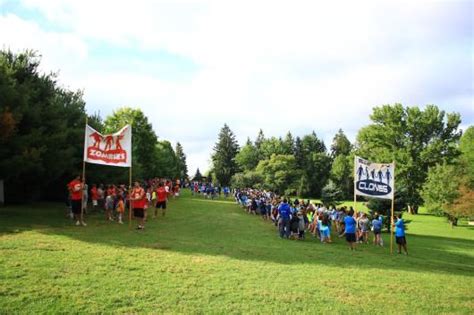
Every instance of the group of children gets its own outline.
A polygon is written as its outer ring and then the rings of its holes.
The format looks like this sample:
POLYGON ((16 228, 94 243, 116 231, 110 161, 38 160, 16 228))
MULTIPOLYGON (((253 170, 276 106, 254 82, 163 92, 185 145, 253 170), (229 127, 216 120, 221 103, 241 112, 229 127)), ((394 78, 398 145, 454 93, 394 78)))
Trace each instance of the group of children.
POLYGON ((72 218, 76 221, 76 225, 81 225, 86 226, 83 215, 87 213, 88 209, 89 196, 92 203, 92 211, 103 211, 107 220, 113 221, 117 220, 118 224, 123 224, 123 217, 125 212, 129 207, 133 209, 134 217, 139 220, 138 229, 144 229, 144 223, 147 219, 147 209, 154 207, 154 219, 158 214, 158 209, 162 209, 162 215, 165 215, 167 205, 167 201, 170 196, 178 197, 181 186, 181 182, 178 180, 174 181, 156 178, 148 180, 142 183, 136 182, 131 188, 123 184, 119 185, 113 185, 93 184, 89 192, 87 184, 83 184, 80 176, 78 176, 68 184, 68 210, 72 218), (83 208, 81 209, 81 203, 83 208))
MULTIPOLYGON (((384 217, 376 212, 370 216, 361 211, 357 212, 351 207, 327 208, 321 204, 314 204, 309 201, 301 201, 297 199, 293 201, 282 198, 270 191, 251 189, 236 189, 234 195, 236 202, 240 205, 250 214, 260 214, 264 220, 271 220, 278 228, 280 237, 301 240, 305 238, 305 234, 309 233, 324 243, 329 243, 333 242, 331 235, 335 235, 345 238, 351 250, 355 249, 357 243, 369 243, 369 233, 373 233, 373 244, 377 246, 383 246, 382 229, 385 222, 390 217, 384 217)), ((400 254, 402 247, 407 255, 405 232, 405 224, 399 214, 394 225, 396 240, 400 254)))

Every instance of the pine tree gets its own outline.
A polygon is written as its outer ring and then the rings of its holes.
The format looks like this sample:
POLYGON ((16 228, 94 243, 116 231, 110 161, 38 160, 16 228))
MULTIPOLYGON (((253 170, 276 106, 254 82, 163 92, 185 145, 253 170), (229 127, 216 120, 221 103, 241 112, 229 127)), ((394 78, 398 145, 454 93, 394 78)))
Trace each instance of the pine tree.
POLYGON ((256 146, 257 150, 259 150, 262 144, 265 140, 265 137, 262 129, 260 129, 257 137, 255 141, 255 148, 256 146))
POLYGON ((178 142, 177 141, 175 152, 178 161, 177 162, 177 168, 181 179, 186 179, 188 176, 188 171, 186 161, 186 156, 184 153, 182 145, 178 142))
POLYGON ((334 158, 339 155, 344 155, 346 156, 350 154, 352 149, 352 145, 344 133, 342 129, 339 129, 337 134, 334 136, 332 145, 331 146, 331 156, 334 158))
POLYGON ((235 136, 228 126, 225 123, 224 126, 221 130, 218 137, 218 141, 214 148, 214 152, 212 156, 212 160, 215 173, 217 180, 221 185, 226 186, 230 185, 231 177, 237 172, 238 168, 235 158, 239 151, 239 147, 235 136))
POLYGON ((200 172, 199 168, 197 168, 196 172, 193 178, 194 181, 201 181, 202 179, 202 174, 200 172))

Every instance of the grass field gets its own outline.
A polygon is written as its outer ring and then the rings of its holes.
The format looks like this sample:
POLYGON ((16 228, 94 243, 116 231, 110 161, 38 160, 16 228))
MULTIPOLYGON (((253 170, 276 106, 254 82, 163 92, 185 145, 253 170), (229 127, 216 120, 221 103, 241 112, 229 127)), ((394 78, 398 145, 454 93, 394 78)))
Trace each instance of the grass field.
MULTIPOLYGON (((95 313, 99 312, 142 313, 316 313, 474 313, 474 229, 465 225, 451 230, 444 219, 426 215, 404 216, 409 221, 407 238, 410 255, 389 255, 389 248, 376 248, 370 245, 360 245, 357 252, 349 251, 341 238, 331 244, 320 244, 316 240, 294 241, 278 239, 275 227, 257 217, 246 214, 231 201, 211 201, 187 196, 170 202, 169 212, 166 217, 148 221, 145 231, 129 230, 127 225, 122 226, 103 220, 102 216, 94 215, 89 218, 87 227, 76 227, 64 217, 64 206, 59 204, 46 204, 0 208, 0 313, 95 313)), ((384 234, 385 244, 390 238, 384 234)))

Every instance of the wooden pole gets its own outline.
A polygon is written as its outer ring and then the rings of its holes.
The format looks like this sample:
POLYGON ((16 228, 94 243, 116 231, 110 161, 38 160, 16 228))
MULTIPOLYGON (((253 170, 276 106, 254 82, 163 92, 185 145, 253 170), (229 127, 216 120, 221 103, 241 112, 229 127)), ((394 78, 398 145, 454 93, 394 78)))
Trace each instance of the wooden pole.
POLYGON ((354 211, 355 214, 356 208, 356 195, 357 197, 356 192, 356 171, 357 173, 356 166, 356 161, 357 157, 354 157, 354 187, 353 191, 354 199, 353 205, 354 211))
MULTIPOLYGON (((81 191, 82 189, 81 204, 81 215, 80 220, 81 218, 81 225, 84 221, 84 196, 85 178, 85 173, 86 165, 85 160, 83 155, 83 159, 82 178, 82 184, 81 191)), ((86 130, 88 123, 88 118, 86 114, 85 127, 85 133, 86 135, 86 130)), ((86 141, 84 141, 84 146, 86 146, 86 141)), ((87 199, 86 201, 86 207, 87 205, 87 199)))
POLYGON ((132 202, 131 197, 132 199, 132 186, 131 182, 132 174, 132 169, 130 166, 129 171, 129 186, 128 190, 129 208, 128 206, 129 214, 129 229, 131 229, 132 213, 132 202))
POLYGON ((393 243, 394 225, 394 207, 395 189, 395 161, 392 162, 393 166, 393 175, 392 173, 393 179, 393 184, 394 182, 393 188, 392 186, 393 192, 391 206, 391 223, 390 244, 390 253, 393 254, 393 243))

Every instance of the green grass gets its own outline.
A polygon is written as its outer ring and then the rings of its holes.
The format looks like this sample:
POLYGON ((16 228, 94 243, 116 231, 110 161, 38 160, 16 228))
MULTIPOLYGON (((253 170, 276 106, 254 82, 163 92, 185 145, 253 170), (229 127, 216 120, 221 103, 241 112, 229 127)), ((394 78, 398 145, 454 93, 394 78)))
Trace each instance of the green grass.
MULTIPOLYGON (((246 214, 231 201, 214 201, 192 198, 187 195, 180 199, 171 201, 168 216, 148 221, 146 231, 129 230, 128 226, 104 221, 100 215, 94 215, 88 219, 88 228, 77 227, 64 218, 64 206, 57 204, 45 204, 0 208, 0 313, 53 313, 66 312, 93 313, 99 312, 140 313, 320 313, 324 311, 332 313, 474 313, 474 229, 465 225, 452 230, 442 218, 423 215, 404 217, 409 221, 407 238, 410 256, 390 255, 388 248, 376 248, 370 245, 360 245, 357 252, 349 252, 342 239, 336 239, 334 244, 320 244, 316 240, 292 241, 278 239, 275 227, 257 217, 246 214)), ((384 238, 387 245, 389 236, 385 234, 384 238)))

